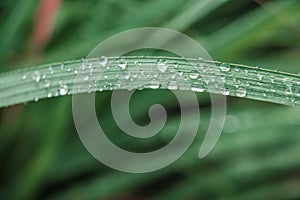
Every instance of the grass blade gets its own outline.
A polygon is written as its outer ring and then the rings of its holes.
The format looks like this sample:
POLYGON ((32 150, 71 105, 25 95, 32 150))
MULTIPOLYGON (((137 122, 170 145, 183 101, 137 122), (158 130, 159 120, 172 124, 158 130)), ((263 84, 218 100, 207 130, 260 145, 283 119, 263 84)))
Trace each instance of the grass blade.
POLYGON ((42 98, 49 98, 55 96, 63 96, 69 94, 73 94, 98 91, 118 89, 135 89, 139 88, 162 89, 175 89, 197 91, 204 91, 212 93, 242 97, 281 104, 290 105, 299 105, 300 93, 300 79, 297 75, 253 67, 241 65, 194 59, 188 59, 172 57, 130 56, 121 58, 125 64, 126 70, 118 66, 118 58, 108 58, 109 62, 113 61, 111 68, 103 67, 98 58, 45 65, 34 68, 29 68, 5 73, 0 76, 0 107, 23 103, 34 100, 36 101, 42 98), (148 66, 157 66, 159 59, 164 60, 167 70, 163 72, 148 66), (73 87, 76 81, 88 86, 79 89, 73 87), (171 76, 175 74, 180 77, 174 80, 169 81, 171 76), (213 90, 208 91, 207 83, 214 85, 213 90), (130 74, 137 74, 133 79, 133 75, 129 78, 130 74), (219 86, 220 79, 224 87, 219 86), (173 86, 169 86, 172 81, 173 86), (218 74, 214 74, 217 70, 218 74))

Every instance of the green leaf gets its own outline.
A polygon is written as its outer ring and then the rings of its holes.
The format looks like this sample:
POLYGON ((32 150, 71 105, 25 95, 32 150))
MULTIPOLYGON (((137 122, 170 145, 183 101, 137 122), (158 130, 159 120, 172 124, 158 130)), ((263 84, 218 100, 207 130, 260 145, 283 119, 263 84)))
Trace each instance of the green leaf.
POLYGON ((106 59, 111 62, 110 66, 104 66, 98 58, 57 63, 19 70, 6 73, 0 75, 0 107, 12 105, 55 96, 65 96, 63 95, 118 89, 141 89, 145 88, 156 89, 173 89, 186 90, 198 92, 204 92, 241 97, 288 105, 299 105, 300 91, 300 79, 297 75, 242 65, 223 63, 215 61, 207 61, 200 59, 169 57, 133 56, 117 58, 110 57, 106 59), (164 69, 159 69, 161 64, 164 69), (159 59, 164 63, 159 63, 159 59), (175 76, 174 80, 171 78, 175 76))

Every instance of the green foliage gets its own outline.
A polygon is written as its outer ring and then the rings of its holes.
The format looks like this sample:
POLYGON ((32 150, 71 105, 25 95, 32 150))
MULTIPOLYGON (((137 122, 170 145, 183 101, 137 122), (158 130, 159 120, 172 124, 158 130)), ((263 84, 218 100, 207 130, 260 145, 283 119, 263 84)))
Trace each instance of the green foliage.
MULTIPOLYGON (((39 101, 2 108, 0 112, 0 157, 1 161, 0 178, 0 199, 7 199, 193 199, 296 199, 300 197, 299 187, 300 149, 300 109, 296 107, 274 104, 269 102, 290 105, 299 105, 299 78, 296 74, 299 70, 299 37, 300 5, 298 0, 282 1, 273 1, 260 5, 253 1, 167 0, 125 1, 107 0, 103 1, 65 0, 59 10, 52 38, 39 59, 34 59, 28 54, 37 1, 16 1, 1 3, 0 52, 0 107, 39 99, 39 101), (82 64, 82 60, 95 45, 113 34, 132 28, 145 26, 162 26, 181 31, 194 38, 205 47, 214 60, 226 61, 222 64, 217 62, 215 66, 225 78, 224 87, 229 90, 227 114, 225 126, 219 141, 211 153, 206 158, 199 160, 197 155, 210 119, 210 99, 206 92, 197 94, 201 110, 201 120, 197 137, 190 149, 176 162, 162 170, 146 174, 128 174, 117 172, 101 164, 90 155, 79 140, 72 119, 71 96, 63 96, 56 98, 47 98, 49 91, 45 92, 45 80, 50 80, 52 84, 48 87, 54 95, 66 84, 71 94, 75 75, 70 76, 69 67, 72 72, 82 64), (220 70, 227 63, 242 63, 248 66, 243 66, 230 64, 230 70, 220 70), (242 84, 246 91, 245 98, 237 98, 233 96, 244 96, 239 89, 242 84), (49 63, 58 62, 50 65, 56 73, 49 73, 49 63), (37 84, 35 73, 37 70, 41 77, 37 84), (68 60, 76 60, 65 63, 63 71, 60 64, 68 60), (37 67, 20 69, 20 66, 39 66, 37 67), (237 80, 240 87, 234 86, 237 80), (249 86, 243 84, 250 81, 249 86)), ((116 126, 109 109, 111 92, 105 91, 96 93, 96 107, 99 120, 111 134, 111 138, 122 147, 131 146, 137 151, 142 151, 147 148, 166 144, 172 137, 180 119, 179 106, 174 96, 167 90, 145 90, 136 92, 132 99, 131 112, 133 119, 142 124, 146 124, 150 121, 147 115, 149 107, 155 102, 165 105, 168 112, 168 120, 164 129, 151 140, 151 144, 129 139, 116 126)), ((158 57, 125 57, 132 66, 137 58, 142 62, 156 62, 158 57)), ((170 63, 177 59, 188 75, 191 71, 191 66, 179 58, 168 58, 170 63)), ((203 79, 189 80, 191 84, 202 83, 203 79)), ((117 69, 111 75, 122 74, 117 69)), ((161 89, 168 87, 163 82, 161 89)))

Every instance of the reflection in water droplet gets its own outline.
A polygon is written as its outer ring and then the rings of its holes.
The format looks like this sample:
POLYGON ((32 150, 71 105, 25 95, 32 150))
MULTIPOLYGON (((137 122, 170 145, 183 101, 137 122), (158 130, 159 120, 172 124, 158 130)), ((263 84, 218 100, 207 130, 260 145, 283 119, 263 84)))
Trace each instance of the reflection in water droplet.
POLYGON ((144 88, 144 86, 142 85, 140 85, 136 88, 139 90, 143 90, 144 88))
POLYGON ((173 79, 177 78, 176 77, 176 73, 172 73, 174 74, 170 74, 170 78, 173 79))
POLYGON ((61 85, 60 90, 59 88, 59 93, 60 95, 64 95, 68 93, 68 86, 66 85, 61 85))
POLYGON ((229 64, 223 63, 222 63, 219 68, 220 68, 221 71, 226 72, 230 70, 230 68, 229 64))
POLYGON ((287 90, 285 92, 286 95, 291 95, 292 94, 292 90, 291 85, 288 84, 287 86, 287 90))
POLYGON ((142 65, 142 63, 138 61, 136 61, 133 63, 137 66, 141 67, 142 65))
POLYGON ((166 71, 168 67, 165 60, 161 59, 158 59, 157 64, 157 69, 161 72, 165 72, 166 71))
POLYGON ((176 81, 169 81, 168 85, 167 86, 168 89, 174 90, 178 89, 178 86, 176 81))
POLYGON ((157 89, 161 86, 160 85, 159 81, 158 81, 154 79, 150 81, 149 88, 153 89, 157 89))
POLYGON ((222 94, 227 96, 228 95, 230 94, 230 90, 226 89, 225 88, 222 92, 222 94))
POLYGON ((199 67, 203 67, 205 64, 204 59, 202 58, 198 58, 198 65, 199 67))
POLYGON ((104 67, 107 65, 108 61, 107 57, 103 56, 102 55, 99 59, 99 64, 103 66, 104 67))
POLYGON ((198 72, 195 70, 194 70, 189 73, 189 77, 192 79, 197 79, 199 76, 199 72, 198 72))
POLYGON ((50 86, 50 81, 49 80, 45 80, 44 83, 44 87, 46 87, 46 88, 50 86))
POLYGON ((127 65, 127 61, 125 59, 122 59, 118 60, 118 65, 121 69, 125 69, 127 65))
POLYGON ((84 79, 84 81, 88 81, 89 77, 90 76, 85 76, 84 79))
POLYGON ((263 77, 263 75, 259 74, 257 74, 258 79, 261 81, 263 77))
POLYGON ((238 89, 237 87, 236 94, 238 97, 245 97, 247 92, 245 88, 241 87, 239 87, 238 89))
POLYGON ((203 92, 204 90, 205 89, 201 87, 197 87, 193 86, 191 88, 192 91, 197 92, 203 92))
POLYGON ((49 66, 48 71, 49 69, 51 75, 52 74, 54 73, 52 66, 49 66))
POLYGON ((37 71, 35 71, 32 76, 33 80, 38 83, 40 81, 41 77, 40 73, 37 71))
POLYGON ((124 74, 124 79, 128 80, 130 77, 130 72, 129 71, 125 71, 124 74))

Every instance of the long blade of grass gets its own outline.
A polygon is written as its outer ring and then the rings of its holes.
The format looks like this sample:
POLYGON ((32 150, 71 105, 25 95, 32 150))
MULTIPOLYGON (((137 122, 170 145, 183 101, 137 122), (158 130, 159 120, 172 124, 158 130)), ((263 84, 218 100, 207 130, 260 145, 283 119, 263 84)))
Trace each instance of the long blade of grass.
POLYGON ((241 65, 194 59, 190 59, 171 57, 130 56, 120 58, 126 63, 127 70, 117 66, 119 61, 114 61, 117 58, 108 58, 109 62, 113 61, 111 68, 104 68, 98 58, 80 61, 80 60, 56 64, 45 65, 34 68, 29 68, 10 72, 0 75, 0 107, 7 106, 39 99, 65 95, 106 90, 146 88, 155 89, 175 89, 196 91, 235 96, 288 105, 300 105, 300 77, 296 75, 282 72, 241 65), (163 72, 148 66, 159 66, 158 59, 164 60, 166 67, 169 69, 163 72), (88 87, 74 88, 74 82, 82 84, 88 84, 88 87), (186 81, 176 79, 169 81, 171 76, 175 74, 186 81), (213 91, 207 87, 207 84, 214 84, 213 91), (131 81, 129 79, 130 74, 137 74, 135 78, 130 77, 131 81), (224 87, 220 86, 220 79, 224 87))

